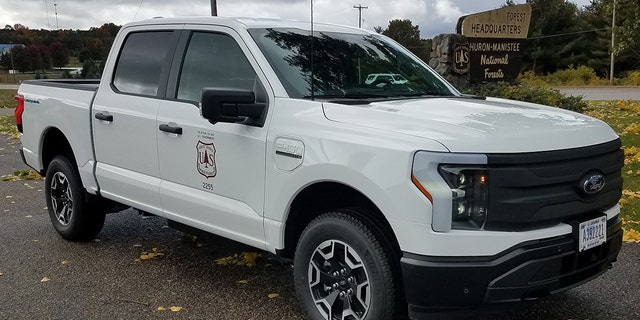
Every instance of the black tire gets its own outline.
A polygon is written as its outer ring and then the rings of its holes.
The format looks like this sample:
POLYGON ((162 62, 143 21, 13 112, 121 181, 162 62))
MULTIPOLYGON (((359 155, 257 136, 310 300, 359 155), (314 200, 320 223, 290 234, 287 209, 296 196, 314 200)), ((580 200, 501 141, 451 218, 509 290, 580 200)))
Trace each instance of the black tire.
POLYGON ((321 215, 313 220, 304 230, 298 243, 294 258, 294 282, 297 295, 309 319, 324 320, 342 319, 353 320, 361 319, 366 320, 392 319, 396 313, 399 292, 396 280, 400 280, 391 265, 393 256, 390 245, 385 243, 382 236, 374 234, 375 228, 370 228, 355 217, 359 212, 348 210, 338 210, 321 215))
POLYGON ((100 232, 104 224, 105 216, 104 212, 97 210, 91 210, 91 206, 87 199, 87 195, 85 191, 78 173, 72 161, 67 157, 60 155, 54 158, 50 163, 47 170, 45 182, 45 190, 47 206, 50 218, 55 229, 63 238, 70 240, 84 240, 91 239, 100 232))

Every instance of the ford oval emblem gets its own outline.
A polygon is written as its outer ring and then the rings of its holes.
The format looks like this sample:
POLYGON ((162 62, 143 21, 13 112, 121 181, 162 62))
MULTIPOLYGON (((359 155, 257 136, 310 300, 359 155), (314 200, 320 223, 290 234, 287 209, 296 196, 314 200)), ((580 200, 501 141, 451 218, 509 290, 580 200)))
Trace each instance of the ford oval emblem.
POLYGON ((580 190, 586 195, 592 196, 598 193, 604 188, 605 184, 605 177, 601 174, 597 173, 593 173, 587 175, 581 179, 580 184, 580 190))

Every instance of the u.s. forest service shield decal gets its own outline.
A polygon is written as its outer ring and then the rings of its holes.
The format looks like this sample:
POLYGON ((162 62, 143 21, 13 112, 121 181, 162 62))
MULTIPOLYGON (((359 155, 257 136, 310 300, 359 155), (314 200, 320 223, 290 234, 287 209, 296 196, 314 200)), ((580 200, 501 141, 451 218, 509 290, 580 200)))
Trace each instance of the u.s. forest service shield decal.
POLYGON ((216 176, 217 172, 215 158, 216 149, 213 143, 205 143, 199 140, 196 146, 197 152, 197 168, 199 173, 207 178, 211 178, 216 176))

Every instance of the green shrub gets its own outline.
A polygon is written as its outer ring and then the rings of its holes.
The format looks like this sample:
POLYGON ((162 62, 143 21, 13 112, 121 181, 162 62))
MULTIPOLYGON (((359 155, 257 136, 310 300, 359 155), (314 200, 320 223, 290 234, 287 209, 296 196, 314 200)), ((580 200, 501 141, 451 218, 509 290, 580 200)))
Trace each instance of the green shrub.
POLYGON ((524 84, 535 87, 547 87, 550 85, 545 81, 544 77, 536 75, 533 71, 525 71, 525 72, 518 75, 517 81, 524 84))
POLYGON ((598 77, 593 69, 585 66, 580 66, 576 68, 570 65, 568 69, 560 70, 557 71, 544 77, 546 82, 552 86, 561 85, 567 85, 580 86, 589 85, 593 82, 599 80, 598 77))
POLYGON ((519 75, 518 80, 522 83, 532 86, 538 87, 559 86, 579 86, 608 85, 609 83, 608 79, 603 79, 597 76, 596 72, 592 68, 585 66, 578 66, 577 68, 570 65, 568 69, 560 70, 547 75, 537 75, 531 71, 527 71, 519 75))
POLYGON ((588 105, 579 97, 566 97, 557 90, 547 87, 536 87, 523 83, 514 85, 504 82, 499 82, 495 83, 491 83, 476 85, 464 90, 464 93, 485 96, 503 98, 534 103, 552 106, 578 112, 582 112, 588 105))
POLYGON ((629 72, 625 78, 623 79, 623 83, 624 85, 633 86, 640 86, 640 71, 636 71, 629 72))

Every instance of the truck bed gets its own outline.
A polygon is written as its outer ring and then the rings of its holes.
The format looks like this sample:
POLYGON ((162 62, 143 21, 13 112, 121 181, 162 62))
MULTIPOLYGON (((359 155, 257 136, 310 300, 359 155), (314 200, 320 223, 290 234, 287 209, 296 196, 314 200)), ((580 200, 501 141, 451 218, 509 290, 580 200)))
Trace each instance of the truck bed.
POLYGON ((23 81, 17 93, 25 97, 25 107, 23 115, 23 135, 22 140, 25 161, 28 165, 41 172, 44 168, 41 155, 42 146, 47 143, 43 138, 51 130, 57 131, 64 136, 72 150, 83 182, 88 191, 97 189, 93 173, 94 156, 92 147, 91 112, 91 106, 100 82, 98 79, 90 80, 60 79, 48 80, 33 80, 23 81))
POLYGON ((71 89, 95 91, 98 87, 101 79, 46 79, 44 80, 28 80, 21 82, 24 84, 55 87, 71 89))

